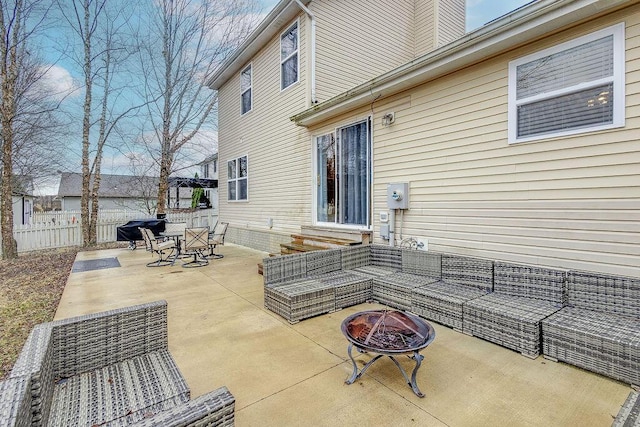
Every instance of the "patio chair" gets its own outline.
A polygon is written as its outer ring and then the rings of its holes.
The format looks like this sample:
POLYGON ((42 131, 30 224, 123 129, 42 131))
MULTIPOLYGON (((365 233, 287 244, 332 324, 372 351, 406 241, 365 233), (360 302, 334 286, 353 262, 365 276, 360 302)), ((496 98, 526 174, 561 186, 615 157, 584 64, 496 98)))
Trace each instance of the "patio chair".
POLYGON ((157 267, 171 265, 175 264, 175 257, 173 255, 176 249, 176 245, 174 241, 170 240, 159 242, 155 237, 150 229, 144 228, 140 230, 145 238, 145 244, 148 240, 152 252, 158 255, 158 259, 146 265, 150 267, 157 267))
POLYGON ((184 254, 193 256, 193 260, 183 263, 183 267, 187 268, 194 267, 199 267, 208 265, 208 261, 204 252, 209 248, 208 238, 209 232, 208 227, 199 227, 195 228, 185 228, 184 254))
POLYGON ((138 231, 139 230, 144 242, 145 246, 145 250, 150 252, 152 251, 151 244, 149 238, 144 230, 146 229, 142 227, 138 227, 138 231))
POLYGON ((224 240, 225 236, 228 226, 228 222, 218 222, 215 227, 213 231, 209 234, 208 238, 209 252, 205 257, 210 258, 219 259, 224 257, 224 255, 215 253, 214 250, 218 245, 224 245, 224 240))

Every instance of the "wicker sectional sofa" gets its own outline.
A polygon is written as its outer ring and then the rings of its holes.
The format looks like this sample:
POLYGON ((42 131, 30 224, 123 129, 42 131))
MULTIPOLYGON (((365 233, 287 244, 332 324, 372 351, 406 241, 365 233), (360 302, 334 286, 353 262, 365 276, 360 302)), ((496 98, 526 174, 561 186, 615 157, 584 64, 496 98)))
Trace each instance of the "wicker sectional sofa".
POLYGON ((635 385, 640 385, 640 279, 536 266, 377 245, 359 246, 268 258, 264 260, 264 289, 265 307, 293 323, 310 317, 367 301, 375 301, 393 308, 410 311, 422 317, 512 349, 532 358, 541 354, 635 385))
POLYGON ((168 349, 167 330, 167 304, 164 300, 151 303, 55 321, 38 325, 32 330, 7 380, 0 382, 0 426, 123 426, 127 425, 144 426, 204 425, 233 426, 235 399, 225 386, 190 401, 189 389, 168 349))
POLYGON ((569 271, 567 277, 567 306, 542 321, 542 343, 545 356, 605 375, 633 385, 640 386, 640 279, 584 272, 569 271))

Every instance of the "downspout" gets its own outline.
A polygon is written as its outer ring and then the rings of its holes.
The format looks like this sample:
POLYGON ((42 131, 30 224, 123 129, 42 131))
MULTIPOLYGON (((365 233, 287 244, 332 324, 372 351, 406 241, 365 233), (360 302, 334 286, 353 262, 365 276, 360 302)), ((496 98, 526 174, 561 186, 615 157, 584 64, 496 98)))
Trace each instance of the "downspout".
POLYGON ((316 22, 315 17, 311 11, 299 0, 294 0, 303 11, 309 17, 311 25, 310 38, 311 42, 310 53, 311 60, 310 69, 311 99, 311 105, 314 105, 318 103, 316 96, 316 22))

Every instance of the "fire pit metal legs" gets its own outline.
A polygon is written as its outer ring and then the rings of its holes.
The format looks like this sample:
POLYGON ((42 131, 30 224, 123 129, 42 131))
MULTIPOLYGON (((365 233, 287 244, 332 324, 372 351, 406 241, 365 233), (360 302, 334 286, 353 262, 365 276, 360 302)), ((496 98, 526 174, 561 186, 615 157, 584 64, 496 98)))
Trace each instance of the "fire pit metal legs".
MULTIPOLYGON (((416 364, 412 372, 411 378, 410 379, 405 371, 393 355, 387 355, 395 364, 401 372, 407 383, 416 395, 422 398, 424 395, 419 389, 417 385, 416 378, 417 372, 421 365, 421 363, 424 358, 416 349, 412 355, 408 357, 414 360, 416 364)), ((350 343, 348 347, 348 353, 353 365, 353 372, 350 378, 346 380, 346 384, 352 384, 365 373, 366 370, 376 361, 384 356, 384 354, 378 354, 363 366, 363 367, 358 373, 358 368, 355 360, 352 355, 353 343, 350 343)), ((356 347, 359 352, 364 353, 367 351, 356 347)))

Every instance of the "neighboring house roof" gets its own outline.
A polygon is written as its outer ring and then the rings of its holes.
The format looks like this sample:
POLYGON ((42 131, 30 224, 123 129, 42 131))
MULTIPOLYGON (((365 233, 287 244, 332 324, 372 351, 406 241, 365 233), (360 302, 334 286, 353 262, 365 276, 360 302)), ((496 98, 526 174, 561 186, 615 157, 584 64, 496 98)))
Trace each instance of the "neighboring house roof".
POLYGON ((34 185, 32 176, 22 175, 14 175, 12 185, 12 194, 16 196, 33 196, 34 192, 34 185))
POLYGON ((210 163, 218 159, 218 153, 216 153, 212 155, 205 158, 202 162, 198 163, 199 165, 203 165, 209 163, 210 163))
MULTIPOLYGON (((159 179, 158 177, 101 174, 99 196, 106 198, 139 198, 148 196, 150 190, 157 190, 159 179)), ((82 174, 78 173, 68 173, 64 172, 61 176, 58 192, 58 197, 81 197, 82 191, 82 174)))
MULTIPOLYGON (((299 13, 301 9, 295 0, 281 0, 271 11, 243 44, 217 69, 207 82, 207 84, 211 89, 216 90, 220 88, 230 77, 234 75, 266 44, 279 32, 281 27, 285 25, 299 13)), ((312 0, 299 0, 302 4, 307 5, 312 0)))
POLYGON ((531 3, 497 19, 453 42, 332 98, 291 117, 292 121, 301 126, 310 126, 321 122, 326 119, 368 104, 373 100, 393 94, 474 64, 570 25, 576 24, 633 3, 628 0, 541 0, 531 3))

